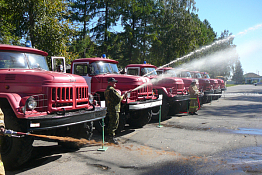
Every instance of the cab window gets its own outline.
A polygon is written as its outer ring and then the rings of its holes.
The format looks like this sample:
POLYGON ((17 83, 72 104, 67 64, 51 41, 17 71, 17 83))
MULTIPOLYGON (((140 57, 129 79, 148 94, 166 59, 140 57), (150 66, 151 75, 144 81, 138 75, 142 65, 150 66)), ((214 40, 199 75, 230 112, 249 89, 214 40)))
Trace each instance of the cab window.
POLYGON ((130 75, 138 75, 138 68, 128 68, 127 70, 127 74, 130 75))
POLYGON ((86 76, 88 73, 87 69, 88 71, 88 65, 86 64, 74 64, 74 74, 76 74, 82 76, 86 76))

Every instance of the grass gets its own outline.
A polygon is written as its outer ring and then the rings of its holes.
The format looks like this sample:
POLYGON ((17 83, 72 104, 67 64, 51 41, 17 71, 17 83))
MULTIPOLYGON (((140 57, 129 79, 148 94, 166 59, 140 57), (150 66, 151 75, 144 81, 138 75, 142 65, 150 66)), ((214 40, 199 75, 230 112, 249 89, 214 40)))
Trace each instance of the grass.
POLYGON ((236 86, 236 84, 226 84, 226 87, 236 86))

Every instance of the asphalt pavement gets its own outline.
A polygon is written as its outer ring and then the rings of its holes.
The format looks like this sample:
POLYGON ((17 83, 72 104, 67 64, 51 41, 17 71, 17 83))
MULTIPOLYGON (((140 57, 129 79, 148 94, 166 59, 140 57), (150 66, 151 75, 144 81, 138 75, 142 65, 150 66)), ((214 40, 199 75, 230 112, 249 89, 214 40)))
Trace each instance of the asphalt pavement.
POLYGON ((229 87, 219 100, 215 100, 202 106, 197 115, 178 114, 162 122, 160 128, 158 121, 153 121, 142 128, 128 128, 118 136, 120 145, 104 145, 103 148, 108 147, 107 151, 98 151, 102 148, 101 141, 102 137, 99 133, 95 132, 93 138, 95 142, 78 150, 66 150, 61 147, 55 142, 49 142, 38 140, 34 141, 34 148, 33 155, 30 161, 17 170, 5 172, 7 175, 16 174, 22 175, 41 174, 48 174, 52 175, 69 174, 79 175, 92 174, 146 174, 180 174, 197 175, 210 174, 214 175, 227 174, 262 174, 262 112, 262 86, 246 85, 240 85, 229 87))

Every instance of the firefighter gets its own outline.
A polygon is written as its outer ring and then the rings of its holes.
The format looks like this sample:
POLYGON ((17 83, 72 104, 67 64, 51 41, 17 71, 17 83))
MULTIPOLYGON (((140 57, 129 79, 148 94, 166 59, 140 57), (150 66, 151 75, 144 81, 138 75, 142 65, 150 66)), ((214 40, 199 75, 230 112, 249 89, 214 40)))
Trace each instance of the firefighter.
MULTIPOLYGON (((4 115, 2 113, 1 108, 0 111, 0 135, 3 135, 4 131, 5 131, 4 126, 5 126, 4 123, 4 117, 3 119, 4 115)), ((1 157, 1 153, 0 156, 0 175, 5 175, 5 171, 3 163, 1 157)), ((2 145, 1 141, 0 139, 0 142, 2 145)))
POLYGON ((190 101, 189 114, 192 115, 199 115, 195 112, 197 112, 198 106, 199 105, 198 102, 198 97, 199 93, 198 89, 196 85, 196 81, 197 80, 193 79, 189 87, 190 101))
POLYGON ((116 84, 118 81, 113 78, 109 78, 108 81, 108 85, 104 93, 107 108, 107 112, 109 119, 107 131, 108 131, 108 135, 107 142, 111 143, 118 144, 118 143, 115 137, 115 132, 118 127, 119 121, 119 117, 121 101, 126 98, 126 93, 122 96, 115 90, 116 84))

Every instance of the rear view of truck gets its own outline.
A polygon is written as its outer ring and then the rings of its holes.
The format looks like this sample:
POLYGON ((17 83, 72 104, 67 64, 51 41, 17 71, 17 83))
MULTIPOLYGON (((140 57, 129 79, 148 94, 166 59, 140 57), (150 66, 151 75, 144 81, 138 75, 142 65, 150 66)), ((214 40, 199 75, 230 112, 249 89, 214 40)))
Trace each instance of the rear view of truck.
MULTIPOLYGON (((46 59, 47 53, 36 49, 24 47, 5 45, 0 45, 0 107, 3 112, 5 127, 15 131, 49 135, 79 137, 91 138, 93 121, 103 119, 106 113, 106 108, 96 107, 93 105, 88 93, 88 87, 84 79, 80 76, 49 71, 46 59)), ((27 161, 30 157, 32 150, 33 137, 27 136, 20 138, 4 136, 2 140, 1 152, 5 167, 9 169, 19 166, 27 161)), ((70 147, 75 145, 68 143, 61 143, 62 146, 70 147)))

